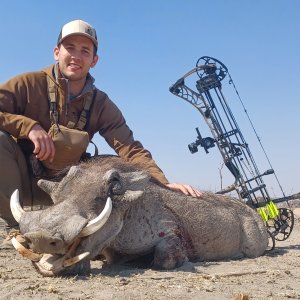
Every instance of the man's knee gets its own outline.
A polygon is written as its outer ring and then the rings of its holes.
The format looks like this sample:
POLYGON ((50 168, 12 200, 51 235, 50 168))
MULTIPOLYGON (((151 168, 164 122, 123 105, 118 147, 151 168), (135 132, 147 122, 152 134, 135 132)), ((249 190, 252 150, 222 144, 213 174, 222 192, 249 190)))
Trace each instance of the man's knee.
POLYGON ((23 154, 15 139, 8 133, 0 130, 0 157, 4 158, 9 157, 7 158, 17 159, 19 155, 23 156, 23 154))
MULTIPOLYGON (((0 157, 1 173, 6 175, 0 177, 0 192, 7 197, 0 197, 0 201, 1 202, 7 202, 3 205, 9 206, 9 198, 15 189, 19 189, 23 205, 30 206, 39 204, 46 205, 50 205, 52 202, 50 197, 36 185, 36 180, 31 175, 28 168, 26 157, 16 141, 6 132, 0 130, 0 157), (6 200, 2 199, 1 198, 6 198, 6 200)), ((0 215, 2 210, 0 206, 0 215)))
POLYGON ((5 214, 9 214, 9 200, 11 195, 16 188, 20 191, 21 199, 24 199, 24 196, 30 194, 27 164, 23 153, 20 148, 17 144, 15 140, 6 132, 0 130, 0 164, 1 168, 0 185, 0 216, 3 212, 5 214))
POLYGON ((0 152, 2 148, 3 149, 8 149, 6 148, 11 147, 11 140, 12 138, 7 132, 3 131, 0 130, 0 152))

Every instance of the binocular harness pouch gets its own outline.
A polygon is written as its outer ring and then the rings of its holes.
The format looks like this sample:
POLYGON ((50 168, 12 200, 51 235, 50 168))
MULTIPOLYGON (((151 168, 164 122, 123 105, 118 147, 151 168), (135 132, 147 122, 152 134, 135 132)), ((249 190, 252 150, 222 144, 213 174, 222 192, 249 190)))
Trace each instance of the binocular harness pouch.
POLYGON ((55 148, 55 155, 52 163, 48 160, 42 162, 45 167, 52 170, 61 170, 68 166, 73 165, 78 163, 85 152, 90 142, 90 140, 88 132, 84 131, 90 109, 96 93, 95 90, 92 95, 88 94, 85 98, 85 102, 84 107, 77 124, 72 123, 68 124, 68 127, 58 124, 58 116, 56 100, 57 88, 55 83, 47 76, 48 86, 48 95, 50 103, 50 117, 52 125, 48 132, 49 136, 52 138, 55 148))

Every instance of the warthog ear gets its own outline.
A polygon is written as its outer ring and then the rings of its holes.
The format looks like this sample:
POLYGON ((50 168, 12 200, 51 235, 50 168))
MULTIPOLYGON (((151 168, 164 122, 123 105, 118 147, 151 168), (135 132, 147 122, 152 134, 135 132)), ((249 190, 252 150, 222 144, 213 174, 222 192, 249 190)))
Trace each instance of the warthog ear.
POLYGON ((121 181, 120 175, 118 171, 114 169, 111 169, 104 174, 103 178, 107 184, 108 188, 109 188, 111 193, 115 195, 117 195, 124 194, 125 190, 124 191, 123 185, 121 181))
POLYGON ((79 166, 72 166, 69 170, 65 177, 60 181, 57 187, 56 192, 60 193, 58 192, 60 191, 72 180, 80 174, 80 170, 81 170, 79 166))
POLYGON ((37 184, 38 184, 39 187, 43 190, 50 195, 55 191, 58 186, 59 183, 57 182, 50 181, 42 179, 40 179, 37 184))
POLYGON ((64 179, 68 179, 69 180, 73 178, 77 175, 80 170, 80 167, 78 166, 72 166, 69 170, 67 174, 64 178, 64 179))
POLYGON ((51 196, 52 199, 55 203, 55 198, 53 194, 59 189, 61 188, 77 175, 79 172, 79 167, 77 166, 72 166, 65 177, 60 181, 62 182, 55 182, 47 180, 41 179, 37 182, 38 186, 51 196))

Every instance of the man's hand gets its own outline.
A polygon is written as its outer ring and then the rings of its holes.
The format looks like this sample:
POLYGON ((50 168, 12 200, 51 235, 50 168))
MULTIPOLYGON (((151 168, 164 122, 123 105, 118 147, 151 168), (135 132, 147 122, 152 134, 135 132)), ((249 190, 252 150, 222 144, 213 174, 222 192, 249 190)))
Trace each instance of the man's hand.
POLYGON ((32 128, 28 135, 28 138, 32 141, 34 145, 34 149, 33 153, 35 154, 36 158, 42 161, 47 159, 51 162, 52 162, 55 154, 55 147, 53 142, 51 138, 47 133, 40 125, 36 124, 32 128))
POLYGON ((167 186, 167 187, 175 191, 179 191, 185 194, 185 195, 189 195, 193 197, 199 197, 203 194, 198 190, 196 189, 191 186, 186 184, 170 183, 165 185, 167 186))

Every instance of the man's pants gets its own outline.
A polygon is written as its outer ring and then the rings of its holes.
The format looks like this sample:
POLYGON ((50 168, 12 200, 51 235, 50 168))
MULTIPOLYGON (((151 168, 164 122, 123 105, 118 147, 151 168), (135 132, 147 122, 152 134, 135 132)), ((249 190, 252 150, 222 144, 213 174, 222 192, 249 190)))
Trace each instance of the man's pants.
POLYGON ((49 205, 52 203, 51 198, 37 186, 36 181, 29 173, 29 172, 25 157, 21 149, 13 138, 7 132, 0 131, 0 217, 4 219, 8 224, 10 226, 14 226, 18 224, 13 217, 10 208, 10 198, 13 192, 18 188, 20 195, 20 203, 24 206, 33 206, 38 204, 49 205))

